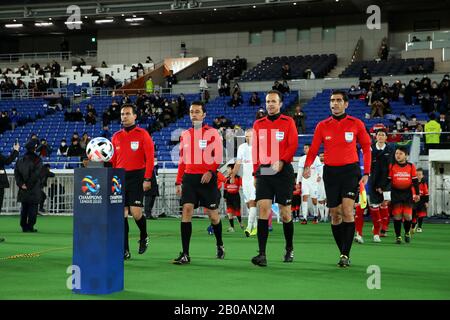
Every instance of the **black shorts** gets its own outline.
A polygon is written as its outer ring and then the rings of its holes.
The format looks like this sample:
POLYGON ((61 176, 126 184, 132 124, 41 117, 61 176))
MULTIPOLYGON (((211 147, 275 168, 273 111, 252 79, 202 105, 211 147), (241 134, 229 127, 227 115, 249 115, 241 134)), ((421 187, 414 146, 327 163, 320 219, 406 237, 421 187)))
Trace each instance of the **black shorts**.
POLYGON ((391 205, 399 205, 399 204, 412 207, 413 203, 412 196, 413 198, 412 192, 410 188, 406 189, 405 190, 392 188, 391 193, 391 205))
POLYGON ((284 164, 283 169, 279 173, 272 175, 267 175, 261 174, 261 167, 257 169, 256 176, 256 201, 263 200, 270 200, 281 205, 286 206, 291 205, 294 187, 294 171, 291 163, 287 163, 289 164, 284 164))
POLYGON ((227 193, 226 200, 226 204, 227 208, 231 208, 235 210, 240 210, 241 206, 241 200, 240 195, 239 193, 233 194, 231 194, 227 193))
POLYGON ((338 207, 342 202, 342 198, 349 198, 355 200, 359 193, 358 191, 359 187, 359 182, 361 178, 361 171, 358 163, 341 166, 329 166, 325 165, 323 171, 323 176, 327 201, 327 206, 330 208, 338 207))
POLYGON ((369 203, 371 206, 374 205, 379 205, 384 201, 384 197, 382 193, 381 194, 375 190, 375 187, 371 187, 370 193, 369 196, 369 203))
POLYGON ((125 206, 143 207, 143 201, 144 195, 143 184, 144 180, 145 168, 140 170, 126 171, 125 174, 125 206))
POLYGON ((193 204, 195 208, 202 207, 213 210, 218 209, 218 204, 217 202, 220 196, 218 194, 219 192, 217 188, 217 176, 214 174, 209 182, 205 184, 200 183, 203 174, 184 174, 182 181, 182 188, 181 205, 188 203, 193 204))

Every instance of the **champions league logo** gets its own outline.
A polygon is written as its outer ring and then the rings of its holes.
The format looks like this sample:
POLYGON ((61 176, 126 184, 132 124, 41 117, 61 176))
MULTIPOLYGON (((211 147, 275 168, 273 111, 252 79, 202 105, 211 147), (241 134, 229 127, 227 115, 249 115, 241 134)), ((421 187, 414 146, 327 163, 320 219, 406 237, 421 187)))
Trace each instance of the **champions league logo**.
POLYGON ((100 186, 98 183, 98 179, 95 179, 91 176, 86 176, 82 181, 82 185, 81 189, 84 194, 89 195, 94 195, 98 194, 100 190, 100 186))
POLYGON ((121 179, 116 176, 115 175, 112 179, 112 195, 121 195, 122 193, 122 185, 120 180, 121 179))
POLYGON ((122 186, 121 181, 119 177, 115 175, 112 179, 111 182, 112 182, 111 191, 112 193, 109 198, 110 198, 110 202, 111 204, 115 204, 122 203, 123 201, 122 190, 122 186))
POLYGON ((98 183, 98 179, 91 176, 86 176, 82 179, 82 183, 81 190, 83 194, 78 196, 78 200, 80 201, 80 204, 101 204, 102 202, 102 197, 103 196, 99 195, 100 189, 100 184, 98 183))

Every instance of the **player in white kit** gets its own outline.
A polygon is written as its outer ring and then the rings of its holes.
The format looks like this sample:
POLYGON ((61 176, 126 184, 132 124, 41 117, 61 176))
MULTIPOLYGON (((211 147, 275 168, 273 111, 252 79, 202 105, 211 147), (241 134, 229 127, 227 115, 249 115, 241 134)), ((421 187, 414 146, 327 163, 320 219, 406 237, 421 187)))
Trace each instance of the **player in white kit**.
MULTIPOLYGON (((323 179, 320 179, 320 181, 318 184, 318 190, 317 197, 318 203, 317 205, 319 214, 321 218, 321 222, 326 222, 328 221, 329 209, 326 205, 326 195, 324 183, 323 179)), ((324 156, 324 154, 322 151, 320 154, 319 152, 319 157, 321 164, 320 168, 318 170, 321 177, 323 176, 324 156)))
POLYGON ((313 213, 314 217, 313 224, 317 224, 318 212, 317 204, 318 192, 318 184, 322 179, 321 174, 322 163, 317 155, 311 167, 311 175, 308 179, 303 178, 303 172, 306 159, 310 146, 310 144, 305 144, 303 149, 305 154, 299 159, 298 165, 297 184, 301 181, 302 187, 301 186, 302 194, 302 202, 301 207, 303 219, 301 224, 307 224, 308 206, 308 200, 310 196, 312 201, 313 207, 313 213))
POLYGON ((242 180, 242 185, 243 197, 249 211, 248 222, 247 227, 244 232, 248 238, 251 234, 253 236, 257 234, 257 211, 255 197, 256 199, 256 191, 254 183, 253 171, 252 152, 251 140, 252 138, 252 128, 245 130, 245 138, 246 142, 240 145, 237 152, 237 156, 232 176, 237 175, 242 164, 243 169, 242 180))

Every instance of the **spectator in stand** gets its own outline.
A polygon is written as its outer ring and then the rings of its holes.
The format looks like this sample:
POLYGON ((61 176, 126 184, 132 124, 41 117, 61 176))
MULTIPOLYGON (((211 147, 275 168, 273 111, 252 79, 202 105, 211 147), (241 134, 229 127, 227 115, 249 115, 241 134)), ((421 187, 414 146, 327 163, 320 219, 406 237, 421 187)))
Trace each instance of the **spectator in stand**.
POLYGON ((110 131, 108 126, 106 125, 104 125, 102 129, 101 136, 102 137, 107 138, 109 140, 111 139, 112 135, 110 131))
POLYGON ((290 92, 290 88, 287 81, 285 80, 283 80, 282 87, 282 91, 279 91, 283 94, 289 94, 290 92))
POLYGON ((217 118, 214 118, 212 125, 213 128, 218 129, 221 127, 221 122, 219 118, 220 117, 215 117, 217 118))
POLYGON ((93 112, 91 113, 95 116, 97 116, 97 112, 95 108, 92 104, 88 104, 86 107, 87 112, 93 112))
POLYGON ((384 38, 380 47, 379 53, 379 57, 382 61, 386 61, 388 58, 389 53, 389 49, 386 38, 385 40, 384 38))
POLYGON ((257 111, 257 112, 255 116, 255 120, 257 120, 266 116, 267 116, 267 113, 265 109, 261 108, 257 111))
POLYGON ((221 122, 220 127, 223 128, 227 129, 228 128, 232 128, 230 129, 234 128, 234 126, 230 119, 226 118, 223 114, 221 117, 220 115, 220 120, 221 122))
POLYGON ((237 92, 235 92, 232 97, 232 98, 229 103, 229 106, 233 107, 231 108, 236 108, 236 107, 241 105, 243 103, 243 99, 241 95, 237 92))
POLYGON ((281 69, 281 78, 284 80, 290 80, 292 78, 291 75, 291 69, 289 64, 288 63, 284 63, 281 69))
POLYGON ((178 103, 179 116, 180 118, 187 114, 188 114, 188 106, 187 102, 183 93, 181 93, 178 97, 177 101, 178 103))
POLYGON ((124 93, 124 95, 121 100, 120 103, 121 106, 125 104, 131 104, 132 102, 131 103, 131 99, 128 94, 129 93, 124 93))
POLYGON ((226 96, 226 91, 227 83, 223 81, 222 76, 220 76, 219 75, 217 84, 218 92, 219 96, 224 97, 222 96, 226 96))
POLYGON ((91 67, 87 72, 87 73, 92 75, 93 76, 100 76, 100 72, 97 70, 95 66, 91 66, 91 67))
POLYGON ((51 155, 52 151, 52 150, 51 146, 49 146, 47 141, 44 137, 41 141, 40 145, 37 147, 36 151, 39 155, 41 157, 48 157, 51 155))
POLYGON ((363 95, 364 94, 360 87, 356 88, 356 86, 354 85, 352 85, 348 92, 348 95, 349 99, 353 100, 354 99, 360 99, 361 95, 363 95))
POLYGON ((10 118, 9 120, 8 112, 6 111, 2 112, 1 111, 0 122, 0 134, 10 129, 11 123, 10 118))
POLYGON ((103 77, 99 76, 97 80, 95 82, 93 86, 97 88, 103 88, 104 86, 104 82, 103 77))
POLYGON ((77 108, 75 112, 72 113, 71 118, 72 116, 72 121, 78 122, 79 121, 83 121, 83 115, 80 108, 77 108))
POLYGON ((110 117, 110 121, 119 121, 120 119, 120 107, 116 100, 113 100, 108 110, 110 114, 109 119, 110 117))
POLYGON ((297 128, 297 132, 302 134, 306 133, 306 123, 305 125, 306 116, 302 109, 302 107, 299 103, 295 108, 293 118, 297 128))
POLYGON ((59 63, 58 63, 54 60, 52 61, 51 70, 51 75, 54 77, 60 77, 60 73, 61 67, 59 63))
POLYGON ((62 139, 58 148, 57 153, 58 156, 67 156, 68 148, 66 141, 66 139, 62 139))
POLYGON ((419 39, 415 36, 414 35, 411 41, 412 42, 419 42, 422 40, 419 39))
POLYGON ((117 84, 114 78, 107 74, 105 76, 104 87, 108 89, 115 89, 115 88, 117 84))
POLYGON ((206 74, 202 74, 201 77, 199 86, 200 90, 201 97, 202 101, 207 102, 209 101, 209 90, 208 92, 209 87, 207 83, 206 76, 206 74))
POLYGON ((311 68, 306 68, 303 73, 303 78, 308 79, 314 79, 316 78, 314 73, 311 68))
POLYGON ((13 132, 17 126, 20 119, 19 115, 16 108, 13 108, 11 112, 10 118, 9 116, 11 129, 13 132))
POLYGON ((384 116, 384 105, 382 101, 377 100, 372 103, 371 110, 370 118, 379 118, 379 117, 383 118, 384 116))
POLYGON ((369 90, 371 82, 372 82, 372 77, 367 67, 368 66, 363 66, 359 78, 360 81, 359 86, 367 91, 369 90))
POLYGON ((151 57, 149 56, 147 56, 146 61, 146 63, 153 63, 153 61, 151 57))
POLYGON ((88 132, 84 132, 82 136, 79 144, 82 149, 86 149, 87 145, 91 139, 90 138, 87 133, 88 132))
POLYGON ((408 84, 405 88, 404 97, 404 103, 408 105, 414 105, 415 103, 415 99, 420 91, 417 87, 416 83, 414 80, 410 80, 408 84))
POLYGON ((102 61, 101 68, 107 68, 107 65, 105 61, 102 61))
POLYGON ((87 115, 85 117, 85 123, 88 124, 95 125, 97 121, 95 116, 92 111, 88 111, 87 115))
MULTIPOLYGON (((440 113, 439 118, 439 123, 441 128, 441 132, 449 132, 450 129, 449 124, 449 118, 448 120, 445 113, 440 113)), ((441 144, 450 142, 449 141, 449 137, 450 135, 447 133, 442 133, 440 137, 440 142, 441 144)))
POLYGON ((48 82, 48 88, 52 89, 54 88, 58 88, 58 84, 57 80, 53 77, 51 77, 48 82))
POLYGON ((282 84, 278 81, 275 81, 273 87, 272 85, 272 90, 276 90, 280 92, 283 92, 284 89, 282 84))
POLYGON ((252 106, 261 106, 261 99, 259 97, 257 92, 253 92, 251 98, 250 96, 249 105, 252 106))
POLYGON ((71 144, 68 149, 67 154, 68 157, 78 157, 82 156, 85 152, 83 148, 82 149, 80 145, 78 139, 73 139, 71 144))
POLYGON ((170 92, 174 84, 177 84, 177 79, 175 74, 174 76, 173 70, 170 70, 169 74, 166 78, 167 89, 168 87, 169 91, 170 92))
POLYGON ((74 69, 74 72, 80 72, 80 74, 82 77, 85 72, 85 70, 81 67, 83 66, 79 65, 74 69))

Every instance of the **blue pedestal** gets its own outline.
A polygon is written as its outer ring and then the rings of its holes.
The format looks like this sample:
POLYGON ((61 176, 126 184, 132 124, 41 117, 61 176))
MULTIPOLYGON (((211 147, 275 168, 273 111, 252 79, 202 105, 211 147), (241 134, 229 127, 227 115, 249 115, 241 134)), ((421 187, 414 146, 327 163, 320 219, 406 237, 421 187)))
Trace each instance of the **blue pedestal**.
POLYGON ((73 265, 78 266, 80 271, 80 287, 73 286, 73 292, 80 294, 107 294, 123 290, 124 286, 124 193, 122 188, 124 183, 124 173, 123 169, 103 168, 76 168, 74 174, 74 221, 73 244, 73 265))

